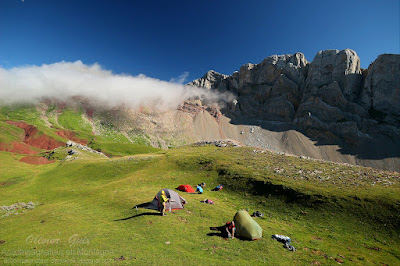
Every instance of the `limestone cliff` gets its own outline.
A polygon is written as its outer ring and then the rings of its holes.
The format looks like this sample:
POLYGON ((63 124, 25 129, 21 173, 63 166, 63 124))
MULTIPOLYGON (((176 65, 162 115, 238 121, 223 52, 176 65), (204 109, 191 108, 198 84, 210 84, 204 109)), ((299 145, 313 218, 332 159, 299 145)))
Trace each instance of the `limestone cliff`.
MULTIPOLYGON (((194 81, 189 84, 223 92, 228 91, 234 95, 234 100, 223 104, 222 113, 231 119, 232 124, 243 125, 256 125, 262 128, 278 132, 282 132, 293 129, 316 141, 316 145, 339 145, 339 149, 342 154, 350 154, 362 159, 375 160, 380 160, 384 158, 400 158, 400 54, 382 54, 364 71, 360 66, 360 59, 354 50, 346 49, 341 51, 335 50, 327 50, 318 52, 313 61, 309 63, 301 52, 291 55, 274 55, 267 58, 258 64, 245 64, 236 72, 229 76, 210 71, 202 78, 194 81)), ((400 162, 395 162, 395 169, 400 169, 400 162)))
POLYGON ((373 137, 378 134, 383 134, 395 139, 399 139, 400 103, 400 55, 386 54, 380 55, 368 70, 363 71, 360 67, 360 60, 355 51, 348 49, 342 51, 334 50, 327 50, 319 52, 310 64, 301 52, 291 55, 274 55, 267 58, 258 64, 247 64, 241 67, 239 71, 229 76, 210 71, 202 78, 194 81, 190 84, 221 92, 228 91, 235 95, 235 101, 229 104, 222 112, 233 119, 248 120, 277 121, 287 123, 304 132, 328 132, 349 142, 355 142, 373 137))

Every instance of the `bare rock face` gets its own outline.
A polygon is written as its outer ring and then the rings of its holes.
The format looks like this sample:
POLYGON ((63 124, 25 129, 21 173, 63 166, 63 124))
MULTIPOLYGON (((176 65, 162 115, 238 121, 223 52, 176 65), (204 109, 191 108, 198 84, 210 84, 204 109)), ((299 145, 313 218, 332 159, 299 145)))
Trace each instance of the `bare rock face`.
POLYGON ((223 75, 211 70, 203 78, 193 81, 191 84, 222 92, 229 91, 235 95, 235 102, 226 104, 223 113, 234 119, 238 117, 242 120, 273 121, 283 123, 287 123, 303 132, 315 132, 319 135, 328 133, 351 143, 370 140, 381 133, 393 139, 398 139, 400 130, 400 55, 381 55, 364 73, 360 67, 360 60, 356 52, 350 49, 340 50, 327 50, 318 52, 312 63, 308 63, 303 54, 299 53, 291 55, 274 55, 267 58, 258 64, 246 64, 230 76, 223 75))
POLYGON ((393 115, 400 118, 400 55, 396 54, 382 54, 372 63, 368 69, 368 73, 365 80, 361 97, 361 104, 365 109, 378 111, 386 115, 393 115))
POLYGON ((315 57, 309 68, 306 87, 315 87, 319 88, 324 85, 328 85, 336 81, 341 89, 342 92, 346 99, 353 102, 357 99, 361 89, 362 75, 360 67, 360 60, 355 51, 350 49, 346 49, 339 52, 338 50, 330 50, 320 51, 315 57))
MULTIPOLYGON (((304 86, 306 79, 306 71, 308 63, 303 54, 297 53, 293 55, 276 55, 268 57, 259 64, 247 64, 241 67, 239 71, 234 73, 230 76, 217 76, 222 78, 215 80, 210 79, 206 84, 211 84, 211 89, 215 89, 221 91, 229 91, 236 95, 236 101, 237 108, 230 108, 236 110, 230 114, 234 116, 243 115, 255 118, 268 119, 272 119, 278 121, 290 122, 293 118, 301 100, 301 87, 304 86)), ((198 80, 191 84, 201 83, 202 81, 198 80)))
MULTIPOLYGON (((366 165, 374 166, 376 161, 389 162, 389 166, 382 169, 399 169, 400 151, 400 55, 387 54, 381 55, 365 70, 360 69, 360 60, 355 51, 350 49, 340 50, 327 50, 318 52, 310 64, 301 52, 291 55, 275 55, 268 57, 258 64, 247 64, 229 76, 210 71, 201 79, 194 81, 190 84, 221 92, 227 91, 234 95, 234 100, 223 104, 222 114, 230 118, 231 123, 241 125, 257 125, 272 132, 288 132, 293 129, 322 144, 317 148, 324 158, 322 146, 327 145, 338 145, 339 149, 334 149, 343 156, 354 156, 352 161, 365 160, 366 165)), ((258 134, 255 143, 262 146, 263 141, 258 134)), ((264 147, 269 148, 267 140, 264 147)), ((247 140, 251 140, 252 133, 247 140)), ((242 134, 243 141, 247 141, 242 134)))
POLYGON ((214 71, 215 70, 210 70, 201 78, 193 81, 187 85, 191 85, 208 89, 214 88, 216 84, 217 84, 222 80, 226 78, 227 76, 214 71))
POLYGON ((362 80, 362 73, 360 67, 360 60, 355 51, 348 49, 342 51, 334 50, 327 50, 319 52, 315 57, 309 68, 305 87, 302 100, 293 122, 303 131, 307 131, 309 128, 327 131, 328 130, 332 133, 351 142, 355 142, 362 136, 368 136, 359 131, 364 120, 368 115, 367 111, 357 104, 361 90, 362 80), (319 124, 315 122, 319 120, 319 124), (314 121, 311 124, 310 120, 314 121))

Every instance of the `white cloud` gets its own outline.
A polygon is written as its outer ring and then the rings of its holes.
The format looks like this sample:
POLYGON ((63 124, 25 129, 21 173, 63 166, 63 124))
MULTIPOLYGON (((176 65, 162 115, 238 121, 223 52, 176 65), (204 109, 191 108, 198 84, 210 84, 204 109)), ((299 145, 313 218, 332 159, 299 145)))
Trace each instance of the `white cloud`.
POLYGON ((44 98, 53 98, 64 101, 74 96, 81 96, 97 101, 110 107, 114 107, 124 105, 135 109, 141 105, 156 105, 157 109, 174 108, 181 102, 188 98, 201 95, 210 94, 210 92, 199 88, 186 86, 182 84, 189 74, 184 72, 180 77, 169 82, 159 80, 142 75, 135 76, 116 74, 102 68, 99 64, 86 65, 79 61, 74 62, 61 62, 39 66, 31 66, 17 67, 9 69, 0 68, 0 101, 7 104, 11 103, 34 103, 38 102, 44 98))
POLYGON ((183 73, 177 78, 172 78, 171 77, 170 82, 174 83, 183 84, 187 82, 187 78, 189 77, 189 72, 185 72, 183 73))

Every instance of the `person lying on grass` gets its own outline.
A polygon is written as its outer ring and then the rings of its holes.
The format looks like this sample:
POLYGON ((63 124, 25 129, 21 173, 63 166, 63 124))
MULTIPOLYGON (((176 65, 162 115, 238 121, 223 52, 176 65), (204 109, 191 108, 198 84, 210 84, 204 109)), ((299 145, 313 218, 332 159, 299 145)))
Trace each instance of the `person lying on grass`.
POLYGON ((210 231, 211 230, 221 231, 222 237, 226 238, 230 238, 234 239, 235 230, 236 230, 234 221, 230 221, 225 224, 225 225, 218 227, 210 227, 210 231))
POLYGON ((219 191, 223 189, 223 185, 221 184, 217 186, 213 189, 210 191, 219 191))

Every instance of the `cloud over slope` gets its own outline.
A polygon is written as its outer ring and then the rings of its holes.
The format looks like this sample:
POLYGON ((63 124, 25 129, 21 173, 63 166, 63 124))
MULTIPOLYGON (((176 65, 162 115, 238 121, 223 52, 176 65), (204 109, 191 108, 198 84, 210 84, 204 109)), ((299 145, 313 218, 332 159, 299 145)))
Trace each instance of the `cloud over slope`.
POLYGON ((76 96, 82 96, 99 102, 109 107, 114 107, 123 105, 132 108, 136 108, 142 105, 149 105, 154 106, 160 109, 175 108, 179 103, 188 98, 201 95, 216 98, 210 92, 202 89, 190 86, 186 86, 179 83, 180 79, 168 82, 148 77, 144 75, 133 76, 121 74, 114 74, 110 71, 103 69, 99 64, 87 65, 79 61, 74 62, 61 62, 39 66, 31 66, 17 67, 9 69, 0 68, 0 103, 4 104, 23 103, 35 103, 45 98, 53 98, 64 101, 76 96))

